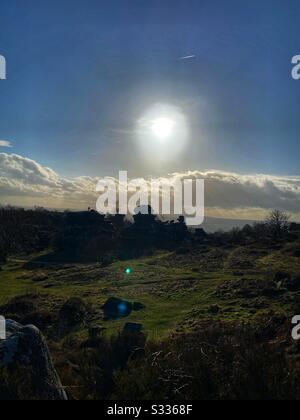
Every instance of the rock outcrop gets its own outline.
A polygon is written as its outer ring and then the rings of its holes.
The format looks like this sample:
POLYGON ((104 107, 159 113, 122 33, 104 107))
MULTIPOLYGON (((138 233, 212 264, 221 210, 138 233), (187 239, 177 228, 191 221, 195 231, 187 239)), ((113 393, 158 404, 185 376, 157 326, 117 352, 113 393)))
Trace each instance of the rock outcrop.
POLYGON ((1 387, 7 387, 7 393, 11 399, 48 400, 67 400, 67 396, 52 363, 47 345, 40 331, 35 327, 31 325, 25 327, 11 320, 6 320, 6 340, 0 340, 0 373, 5 376, 5 385, 2 380, 1 387), (12 395, 15 391, 16 395, 12 395))

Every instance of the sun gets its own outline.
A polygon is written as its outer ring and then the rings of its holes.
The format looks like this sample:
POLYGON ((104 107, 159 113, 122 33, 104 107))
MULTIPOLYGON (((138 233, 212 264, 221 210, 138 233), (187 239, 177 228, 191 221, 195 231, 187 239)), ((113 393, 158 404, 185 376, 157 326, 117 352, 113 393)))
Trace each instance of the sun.
POLYGON ((153 120, 152 129, 153 132, 156 137, 162 140, 164 140, 170 138, 174 130, 175 122, 175 121, 170 118, 164 117, 160 117, 162 118, 157 118, 153 120))
POLYGON ((154 103, 151 107, 145 110, 136 123, 135 136, 136 143, 141 152, 141 155, 147 164, 160 166, 163 162, 174 161, 184 150, 189 140, 189 130, 188 119, 183 110, 179 107, 174 105, 163 103, 154 103))

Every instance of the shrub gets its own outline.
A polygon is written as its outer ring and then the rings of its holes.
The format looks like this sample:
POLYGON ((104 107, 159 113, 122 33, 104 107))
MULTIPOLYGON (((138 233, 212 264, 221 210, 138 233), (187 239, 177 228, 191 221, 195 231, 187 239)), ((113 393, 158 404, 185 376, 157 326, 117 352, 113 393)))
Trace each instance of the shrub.
POLYGON ((85 321, 86 317, 88 311, 85 303, 82 299, 78 298, 71 298, 64 303, 59 313, 60 320, 64 325, 72 327, 82 323, 85 321))

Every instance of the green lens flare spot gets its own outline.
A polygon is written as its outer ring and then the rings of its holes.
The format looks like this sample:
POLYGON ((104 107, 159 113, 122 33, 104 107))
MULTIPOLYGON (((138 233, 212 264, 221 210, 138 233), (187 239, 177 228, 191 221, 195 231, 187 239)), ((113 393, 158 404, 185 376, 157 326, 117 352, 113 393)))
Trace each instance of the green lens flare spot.
POLYGON ((126 275, 132 274, 132 269, 130 268, 126 268, 125 270, 125 274, 128 274, 126 275))

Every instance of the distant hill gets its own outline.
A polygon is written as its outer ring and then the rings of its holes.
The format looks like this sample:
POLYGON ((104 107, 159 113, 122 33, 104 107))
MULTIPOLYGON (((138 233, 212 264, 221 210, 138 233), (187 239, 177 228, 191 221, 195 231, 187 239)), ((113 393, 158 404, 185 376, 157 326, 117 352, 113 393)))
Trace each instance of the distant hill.
MULTIPOLYGON (((206 232, 211 233, 215 232, 219 230, 228 231, 236 227, 242 228, 247 224, 253 225, 255 222, 255 220, 232 219, 209 217, 205 217, 204 223, 199 227, 203 228, 206 232)), ((170 216, 170 217, 165 216, 160 218, 165 221, 173 219, 175 220, 178 218, 170 216)), ((81 212, 74 209, 69 212, 79 215, 77 214, 87 214, 87 212, 81 212)), ((64 209, 54 209, 60 214, 66 210, 64 209)), ((26 210, 38 210, 38 208, 31 208, 27 207, 26 210)), ((8 207, 0 204, 0 209, 6 208, 8 207)), ((44 209, 51 212, 54 210, 49 208, 50 209, 44 209)), ((12 207, 16 209, 21 209, 18 207, 12 207)), ((128 220, 133 220, 130 216, 128 220)))
POLYGON ((219 230, 228 231, 236 227, 242 228, 243 227, 247 224, 253 225, 256 221, 252 220, 227 219, 210 217, 205 217, 205 221, 201 227, 207 232, 215 232, 219 230))
MULTIPOLYGON (((206 216, 203 224, 197 227, 204 229, 207 233, 213 233, 220 230, 227 232, 237 227, 239 228, 243 228, 246 224, 253 225, 256 221, 254 220, 236 219, 218 218, 212 217, 210 217, 206 216)), ((170 217, 163 216, 165 217, 161 217, 160 216, 161 220, 167 221, 172 220, 177 220, 177 217, 169 216, 170 217)))

